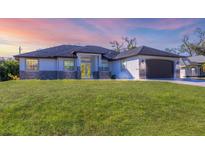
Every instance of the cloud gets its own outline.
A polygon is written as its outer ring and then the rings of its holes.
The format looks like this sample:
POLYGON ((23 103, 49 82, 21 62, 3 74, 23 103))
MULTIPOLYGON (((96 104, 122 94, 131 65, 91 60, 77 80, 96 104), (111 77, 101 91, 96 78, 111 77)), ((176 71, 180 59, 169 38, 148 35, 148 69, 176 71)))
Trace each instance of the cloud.
POLYGON ((76 43, 94 43, 98 42, 101 43, 105 43, 110 41, 114 38, 118 37, 118 35, 107 35, 97 32, 91 31, 69 20, 65 19, 1 19, 0 22, 0 34, 6 36, 7 36, 21 40, 23 43, 40 44, 48 44, 46 45, 61 43, 65 43, 69 44, 76 43))
POLYGON ((82 19, 78 19, 74 20, 68 19, 0 19, 0 35, 5 36, 19 40, 19 42, 35 44, 47 44, 47 45, 59 43, 80 43, 78 42, 87 43, 92 43, 94 42, 105 43, 115 39, 119 39, 127 34, 128 30, 132 29, 141 28, 145 28, 161 30, 172 30, 181 28, 188 25, 193 24, 193 19, 154 19, 156 20, 150 19, 144 19, 142 22, 142 19, 82 19), (78 22, 81 21, 81 24, 78 22))
MULTIPOLYGON (((177 33, 187 30, 191 27, 196 26, 196 24, 200 19, 139 19, 111 19, 113 18, 105 19, 69 19, 59 18, 57 19, 0 19, 0 44, 10 45, 16 48, 21 44, 24 48, 29 50, 62 44, 79 44, 83 45, 88 44, 103 45, 101 46, 109 47, 109 42, 113 40, 120 40, 122 36, 127 36, 136 37, 138 41, 142 44, 152 44, 152 41, 160 42, 160 37, 155 37, 150 40, 149 37, 152 36, 153 30, 156 30, 157 35, 163 36, 165 30, 171 32, 177 30, 177 33), (145 29, 141 35, 137 35, 136 31, 142 31, 140 30, 145 29)), ((169 39, 166 39, 165 42, 169 42, 169 39)))
POLYGON ((180 29, 184 27, 189 26, 194 24, 195 21, 196 23, 196 19, 177 19, 169 18, 167 19, 159 19, 151 20, 147 22, 142 22, 137 24, 137 27, 146 28, 154 29, 159 30, 175 30, 180 29))
POLYGON ((146 18, 144 19, 84 19, 84 23, 85 22, 91 25, 99 30, 104 31, 108 31, 119 32, 123 33, 127 31, 127 29, 145 28, 159 30, 174 30, 182 28, 188 26, 192 25, 199 19, 177 19, 171 18, 153 19, 146 18))

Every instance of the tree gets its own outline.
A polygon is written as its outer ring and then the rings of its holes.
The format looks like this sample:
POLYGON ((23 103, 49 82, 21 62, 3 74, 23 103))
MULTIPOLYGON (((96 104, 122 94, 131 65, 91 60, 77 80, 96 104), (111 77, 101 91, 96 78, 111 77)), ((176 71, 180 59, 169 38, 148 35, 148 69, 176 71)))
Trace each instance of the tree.
POLYGON ((126 44, 126 50, 130 50, 136 48, 137 48, 137 42, 135 37, 133 38, 124 37, 122 38, 126 44))
POLYGON ((185 53, 189 55, 189 56, 200 55, 205 55, 205 31, 201 30, 203 29, 198 28, 190 35, 185 35, 182 40, 182 43, 179 48, 165 49, 166 50, 170 52, 174 52, 179 54, 181 53, 185 53))
POLYGON ((112 49, 113 47, 115 51, 120 52, 121 51, 123 47, 123 43, 119 43, 118 41, 111 41, 110 43, 112 47, 112 49))
POLYGON ((124 49, 125 50, 127 51, 132 49, 137 48, 137 42, 135 37, 133 38, 126 37, 122 37, 122 39, 123 43, 119 43, 118 41, 111 41, 110 43, 112 47, 113 49, 114 47, 114 50, 119 52, 124 49))
POLYGON ((176 54, 180 55, 180 50, 179 52, 178 48, 165 48, 165 51, 176 54))

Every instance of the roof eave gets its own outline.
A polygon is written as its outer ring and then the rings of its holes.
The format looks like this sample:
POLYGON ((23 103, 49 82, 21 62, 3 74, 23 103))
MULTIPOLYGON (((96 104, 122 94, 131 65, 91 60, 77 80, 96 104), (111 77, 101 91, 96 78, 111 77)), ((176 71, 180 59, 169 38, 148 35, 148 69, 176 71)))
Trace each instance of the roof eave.
POLYGON ((146 54, 139 54, 137 55, 150 56, 162 57, 166 57, 177 58, 182 58, 183 56, 178 55, 180 56, 175 55, 177 56, 172 55, 174 56, 169 55, 171 56, 167 55, 160 55, 146 54))
POLYGON ((139 55, 146 56, 150 56, 163 57, 177 58, 181 58, 184 56, 170 56, 166 55, 166 56, 159 55, 145 54, 135 54, 137 55, 132 55, 118 58, 114 58, 111 60, 115 61, 113 60, 119 60, 132 57, 135 56, 141 56, 139 55))
POLYGON ((76 56, 54 56, 50 57, 48 56, 44 57, 36 56, 14 56, 14 58, 48 58, 52 59, 61 58, 76 58, 76 56))

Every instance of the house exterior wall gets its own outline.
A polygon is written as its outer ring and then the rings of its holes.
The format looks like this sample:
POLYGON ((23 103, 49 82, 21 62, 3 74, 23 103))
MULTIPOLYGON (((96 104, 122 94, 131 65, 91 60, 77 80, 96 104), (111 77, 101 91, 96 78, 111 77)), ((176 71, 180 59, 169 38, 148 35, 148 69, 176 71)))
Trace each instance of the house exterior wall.
POLYGON ((151 59, 167 60, 173 61, 174 65, 174 78, 178 78, 180 77, 180 73, 179 60, 180 60, 179 58, 171 57, 167 57, 151 56, 139 56, 139 58, 141 61, 140 66, 140 70, 144 69, 145 71, 144 71, 142 76, 140 73, 140 78, 141 78, 145 77, 146 79, 146 64, 146 60, 151 59), (142 65, 142 60, 144 60, 145 62, 145 67, 144 65, 142 69, 141 63, 142 65))
POLYGON ((205 70, 204 72, 202 67, 200 70, 201 70, 200 75, 201 76, 205 77, 205 70))
MULTIPOLYGON (((62 71, 67 71, 65 70, 64 69, 64 61, 67 60, 72 59, 74 58, 57 58, 57 69, 55 70, 62 71)), ((74 70, 75 72, 77 69, 77 59, 74 59, 75 67, 74 70)))
POLYGON ((102 60, 98 61, 100 62, 99 65, 100 63, 98 70, 98 79, 110 79, 111 77, 111 73, 112 69, 111 66, 111 62, 108 61, 109 60, 103 59, 103 61, 107 61, 108 62, 108 70, 102 70, 102 64, 101 66, 102 60))
POLYGON ((175 73, 174 71, 175 78, 180 78, 180 64, 179 60, 176 60, 174 61, 175 65, 175 71, 174 69, 175 73))
POLYGON ((56 71, 57 69, 57 59, 50 59, 46 58, 48 59, 41 58, 43 59, 39 59, 39 71, 56 71))
POLYGON ((57 58, 57 79, 76 79, 77 77, 77 59, 74 59, 74 66, 74 70, 70 71, 71 70, 65 70, 64 67, 64 61, 67 60, 73 59, 74 58, 57 58))
POLYGON ((127 66, 126 64, 127 70, 127 72, 129 76, 129 79, 139 79, 139 69, 140 71, 139 66, 139 59, 140 61, 139 57, 131 57, 133 58, 129 58, 125 61, 127 61, 127 66))
POLYGON ((83 59, 84 58, 86 57, 91 59, 91 71, 92 73, 91 78, 96 79, 110 79, 110 71, 103 71, 102 68, 102 64, 101 66, 102 61, 102 57, 101 54, 84 53, 77 53, 77 78, 81 78, 81 63, 83 59))
POLYGON ((112 62, 111 66, 111 70, 112 70, 111 74, 116 76, 117 79, 139 79, 139 58, 136 56, 134 57, 122 59, 126 62, 126 69, 122 69, 121 66, 121 61, 123 60, 117 60, 112 62))
POLYGON ((20 79, 39 79, 39 73, 40 75, 39 71, 27 71, 26 68, 26 58, 20 58, 19 60, 20 66, 19 64, 20 73, 19 71, 20 77, 20 79))
POLYGON ((116 75, 117 78, 119 78, 119 73, 121 72, 120 65, 120 61, 118 60, 116 61, 112 61, 111 64, 111 75, 116 75))
MULTIPOLYGON (((110 75, 115 75, 117 79, 146 79, 146 61, 147 59, 151 59, 170 60, 174 62, 174 78, 178 78, 181 74, 180 69, 178 65, 179 58, 166 57, 148 56, 136 56, 128 58, 122 59, 126 61, 126 69, 121 69, 121 60, 111 61, 109 61, 109 71, 104 71, 100 68, 102 67, 101 62, 101 55, 97 55, 97 57, 92 59, 92 61, 93 67, 92 65, 93 77, 95 79, 108 79, 112 76, 110 75)), ((81 77, 80 62, 80 57, 78 57, 75 61, 75 69, 72 71, 64 70, 64 60, 71 59, 69 58, 55 58, 57 59, 41 58, 39 60, 39 70, 37 71, 27 71, 26 68, 26 59, 24 58, 20 58, 20 78, 23 79, 71 79, 80 79, 81 77)))
MULTIPOLYGON (((39 61, 39 70, 37 71, 30 71, 26 70, 26 58, 20 58, 20 78, 23 79, 44 79, 42 80, 49 79, 64 79, 69 78, 73 79, 77 78, 77 67, 75 64, 75 68, 74 71, 70 71, 64 70, 64 60, 70 59, 68 58, 60 58, 56 59, 42 58, 38 59, 39 61)), ((76 63, 76 59, 75 62, 76 63)))
MULTIPOLYGON (((26 70, 26 58, 21 58, 19 59, 20 63, 20 78, 23 79, 80 79, 81 77, 80 63, 80 59, 74 59, 75 66, 73 71, 65 70, 64 67, 64 61, 72 58, 58 58, 54 59, 48 58, 40 58, 38 59, 39 63, 39 67, 38 71, 30 71, 26 70)), ((99 65, 99 59, 93 57, 92 60, 92 67, 91 69, 93 74, 92 75, 93 78, 96 79, 100 78, 101 79, 109 79, 110 77, 110 71, 102 71, 101 67, 100 66, 102 65, 99 65)))
POLYGON ((203 76, 203 72, 201 72, 201 70, 200 66, 189 66, 185 67, 181 67, 180 70, 180 77, 183 78, 188 77, 192 77, 203 76))
POLYGON ((166 57, 150 56, 137 56, 133 57, 122 59, 126 61, 126 69, 122 70, 121 67, 121 60, 113 61, 112 64, 112 70, 111 74, 116 76, 117 79, 146 79, 146 60, 150 59, 154 59, 167 60, 173 61, 174 65, 174 78, 179 78, 180 76, 179 59, 179 58, 166 57))
POLYGON ((139 57, 139 79, 146 79, 146 59, 142 57, 139 57))
POLYGON ((25 71, 26 69, 26 63, 25 58, 20 58, 19 63, 19 67, 20 71, 25 71))

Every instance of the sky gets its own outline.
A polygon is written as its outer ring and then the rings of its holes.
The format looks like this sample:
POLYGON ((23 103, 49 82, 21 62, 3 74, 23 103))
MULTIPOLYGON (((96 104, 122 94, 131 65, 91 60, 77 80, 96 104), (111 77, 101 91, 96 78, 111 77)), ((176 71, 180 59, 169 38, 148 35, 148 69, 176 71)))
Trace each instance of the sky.
POLYGON ((33 51, 35 50, 63 44, 88 45, 97 45, 112 49, 109 42, 115 40, 120 42, 122 37, 136 37, 138 46, 144 45, 163 50, 166 48, 175 48, 179 46, 184 35, 189 35, 197 28, 201 28, 205 31, 205 19, 192 19, 188 18, 184 19, 180 18, 175 19, 173 18, 165 19, 167 18, 130 18, 122 19, 118 18, 104 19, 68 18, 48 18, 34 19, 30 18, 26 19, 22 18, 14 19, 0 19, 0 57, 10 57, 14 55, 18 54, 18 49, 20 45, 22 49, 22 53, 33 51))

